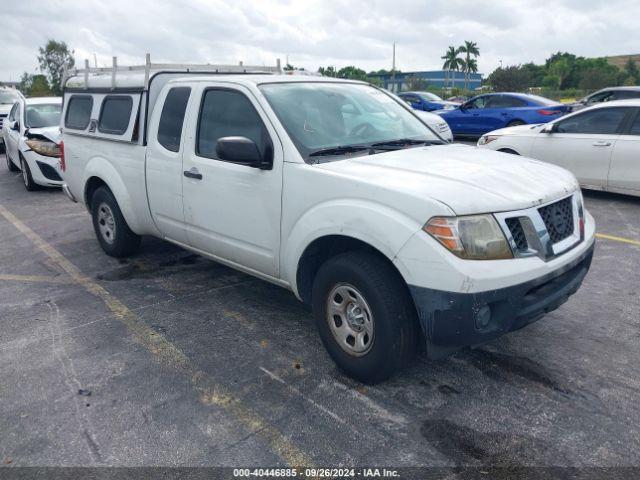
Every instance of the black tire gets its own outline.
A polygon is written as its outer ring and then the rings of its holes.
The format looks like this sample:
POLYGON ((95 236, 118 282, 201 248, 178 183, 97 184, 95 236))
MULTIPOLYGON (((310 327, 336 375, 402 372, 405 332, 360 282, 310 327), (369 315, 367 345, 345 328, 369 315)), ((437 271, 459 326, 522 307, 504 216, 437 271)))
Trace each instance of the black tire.
POLYGON ((109 189, 105 187, 99 187, 94 193, 91 199, 91 210, 93 221, 94 230, 101 247, 107 255, 119 258, 128 256, 136 252, 140 245, 141 237, 133 232, 129 227, 123 216, 115 198, 109 189), (111 229, 105 227, 108 217, 113 220, 111 229))
POLYGON ((39 189, 39 187, 33 180, 31 172, 27 162, 20 156, 20 162, 22 174, 23 182, 27 191, 35 191, 39 189))
POLYGON ((5 157, 7 165, 8 170, 11 172, 17 172, 21 170, 11 161, 7 152, 5 152, 5 157))
POLYGON ((524 125, 526 124, 526 122, 519 120, 513 120, 507 124, 507 127, 510 127, 524 125))
POLYGON ((416 310, 405 283, 398 273, 388 261, 372 253, 356 251, 343 253, 330 259, 321 266, 314 280, 312 292, 312 304, 315 320, 322 342, 335 363, 348 375, 365 383, 376 383, 387 379, 408 363, 415 354, 419 335, 416 310), (345 285, 355 288, 357 293, 364 298, 373 319, 373 336, 369 350, 357 356, 348 352, 340 344, 332 332, 332 328, 327 314, 330 296, 335 289, 345 285))
POLYGON ((497 151, 504 153, 506 153, 516 155, 520 155, 518 152, 512 149, 506 148, 502 149, 500 149, 497 151))

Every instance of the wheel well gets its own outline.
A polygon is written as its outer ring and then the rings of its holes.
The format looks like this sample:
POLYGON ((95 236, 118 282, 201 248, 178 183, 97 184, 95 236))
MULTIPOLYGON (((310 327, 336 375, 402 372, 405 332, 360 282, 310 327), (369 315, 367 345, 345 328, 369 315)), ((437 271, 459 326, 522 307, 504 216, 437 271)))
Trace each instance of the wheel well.
POLYGON ((91 202, 93 195, 98 188, 103 186, 109 188, 107 184, 101 178, 93 176, 94 177, 90 177, 86 184, 84 196, 85 200, 85 204, 88 210, 91 211, 91 202))
POLYGON ((296 279, 298 294, 305 304, 310 304, 313 284, 314 279, 320 267, 329 259, 339 254, 349 251, 366 251, 379 256, 389 263, 402 279, 401 274, 387 256, 371 245, 363 241, 351 237, 339 235, 329 235, 314 240, 305 250, 298 264, 296 279))

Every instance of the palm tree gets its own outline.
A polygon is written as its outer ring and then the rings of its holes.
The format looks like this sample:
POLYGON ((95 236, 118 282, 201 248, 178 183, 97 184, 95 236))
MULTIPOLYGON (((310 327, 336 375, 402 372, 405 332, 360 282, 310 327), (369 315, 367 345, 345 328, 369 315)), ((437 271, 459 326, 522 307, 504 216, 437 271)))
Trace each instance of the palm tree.
MULTIPOLYGON (((471 61, 480 55, 480 53, 476 43, 475 42, 467 41, 465 39, 465 43, 463 46, 459 47, 459 51, 466 54, 464 61, 464 72, 465 90, 467 90, 468 86, 471 61)), ((475 66, 477 72, 477 63, 475 66)))
POLYGON ((441 58, 445 60, 442 68, 447 72, 445 79, 445 87, 447 87, 451 71, 459 71, 463 64, 463 60, 458 57, 460 51, 459 47, 458 49, 453 46, 449 46, 447 52, 441 58))
MULTIPOLYGON (((467 83, 469 82, 470 74, 471 73, 477 73, 478 69, 477 60, 474 58, 470 58, 469 60, 465 61, 465 72, 467 76, 467 83)), ((466 86, 466 91, 468 88, 468 86, 466 86)))

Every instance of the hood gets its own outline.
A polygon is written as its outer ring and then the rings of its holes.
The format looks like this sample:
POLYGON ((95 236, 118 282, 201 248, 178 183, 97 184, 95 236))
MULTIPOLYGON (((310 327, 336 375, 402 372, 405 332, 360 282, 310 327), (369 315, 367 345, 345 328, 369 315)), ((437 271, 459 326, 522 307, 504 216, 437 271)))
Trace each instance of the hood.
POLYGON ((420 147, 326 163, 318 166, 336 173, 352 177, 354 182, 366 182, 388 190, 396 189, 419 198, 430 198, 445 204, 458 215, 499 212, 523 209, 549 202, 575 191, 578 187, 577 181, 571 173, 559 167, 534 160, 470 146, 454 145, 420 147))
POLYGON ((26 136, 29 138, 43 137, 57 144, 61 143, 60 142, 61 134, 59 125, 53 127, 29 128, 26 136))

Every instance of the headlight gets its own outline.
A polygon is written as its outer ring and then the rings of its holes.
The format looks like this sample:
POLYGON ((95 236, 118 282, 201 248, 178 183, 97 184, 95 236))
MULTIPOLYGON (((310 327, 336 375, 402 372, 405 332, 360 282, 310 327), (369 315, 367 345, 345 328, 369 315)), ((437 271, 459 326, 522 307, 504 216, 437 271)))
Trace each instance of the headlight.
POLYGON ((478 141, 478 145, 485 145, 494 141, 500 138, 498 135, 483 135, 478 141))
POLYGON ((450 217, 434 217, 425 224, 423 230, 440 242, 446 248, 457 256, 464 259, 483 260, 510 259, 513 255, 504 235, 493 215, 474 215, 472 216, 450 217))
POLYGON ((30 139, 25 142, 28 147, 35 152, 39 154, 44 156, 55 157, 60 157, 60 150, 58 145, 50 141, 46 141, 33 139, 30 139))

